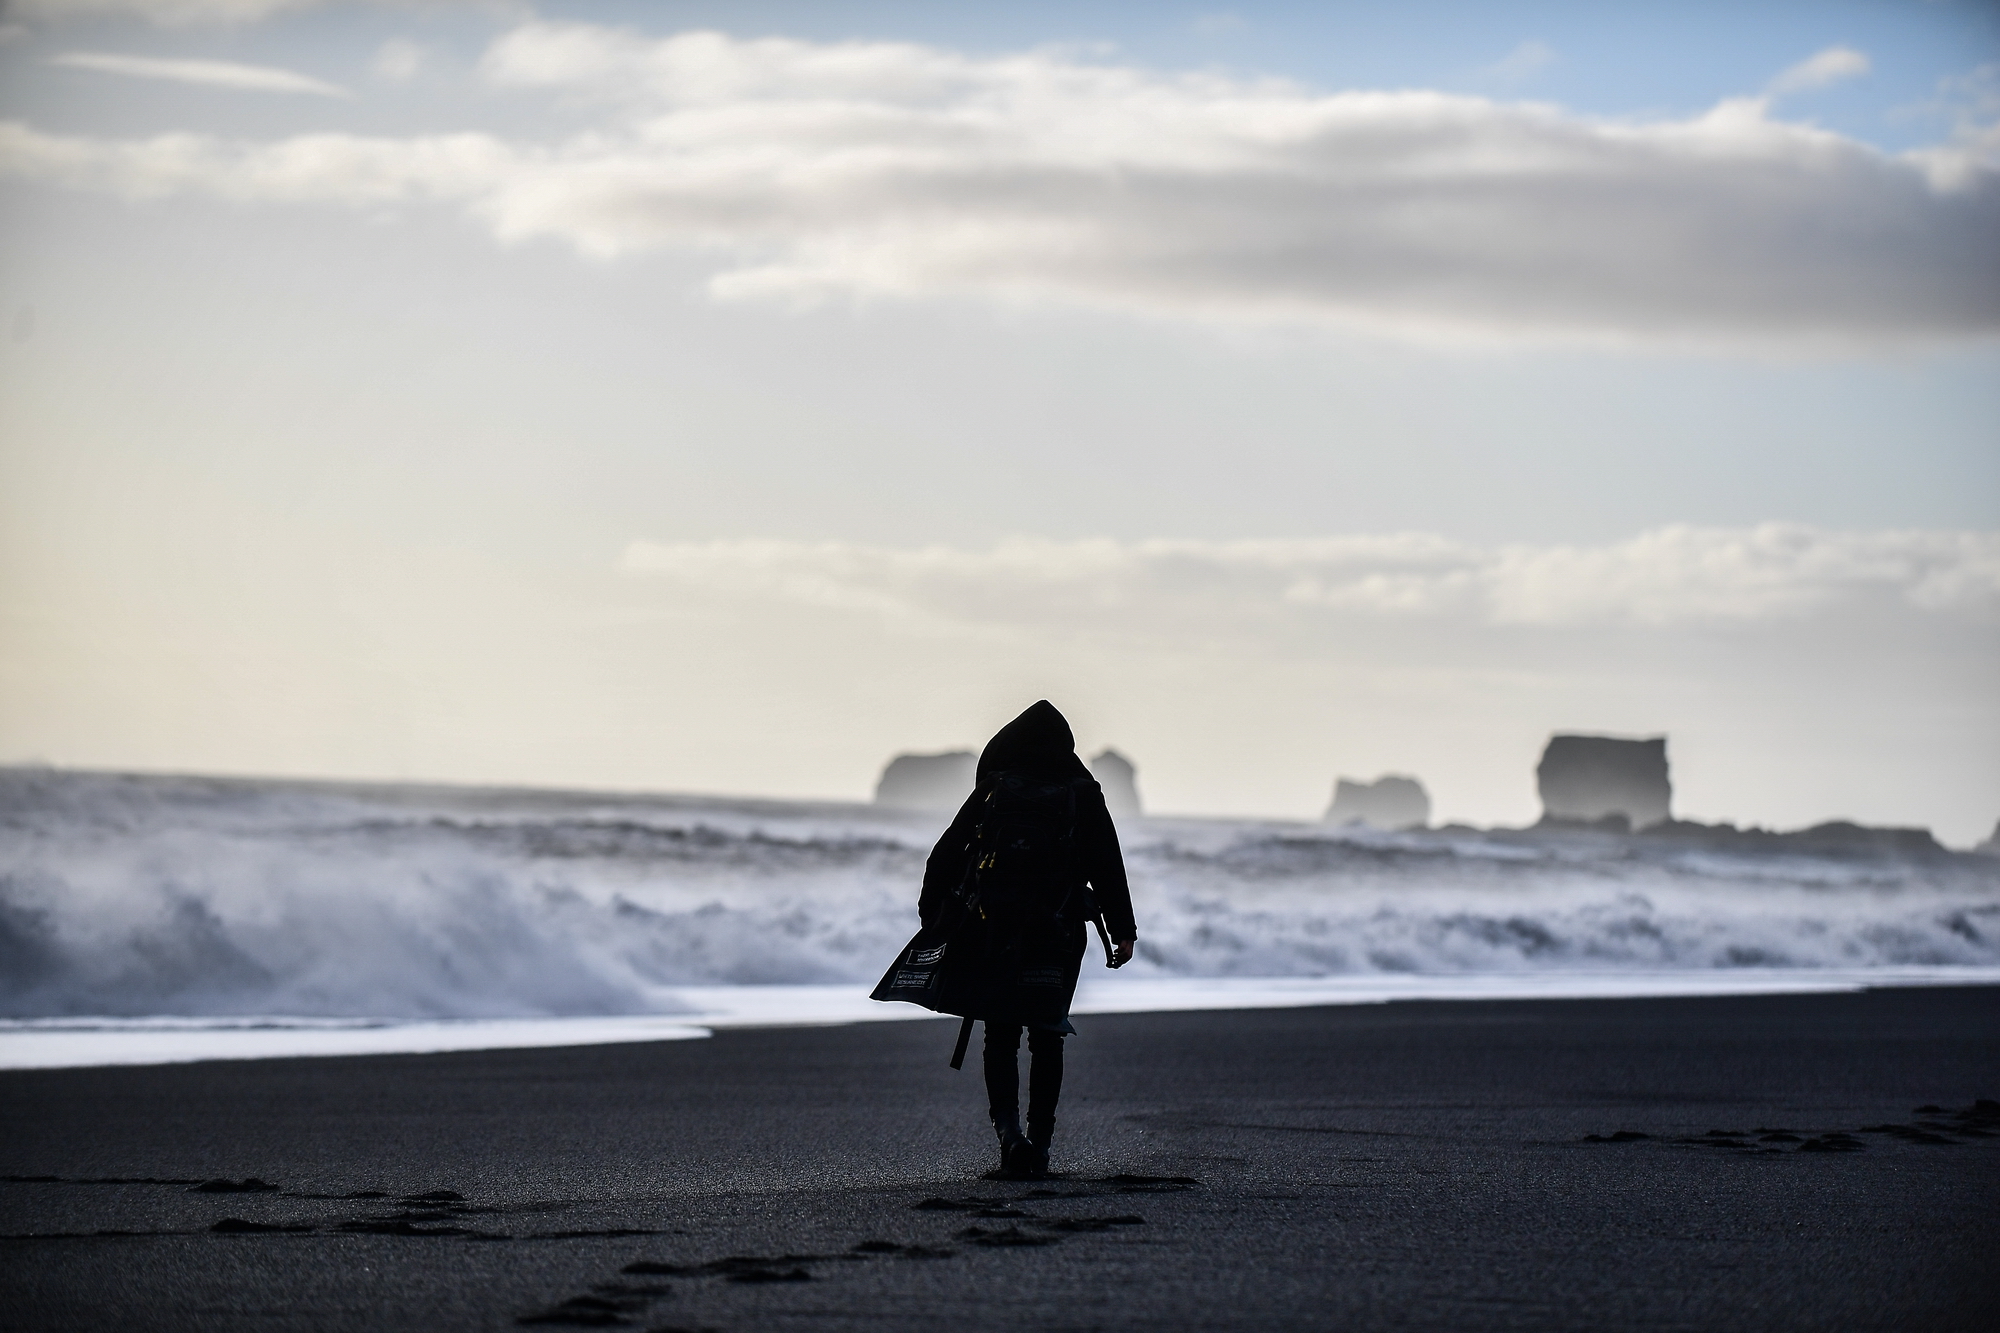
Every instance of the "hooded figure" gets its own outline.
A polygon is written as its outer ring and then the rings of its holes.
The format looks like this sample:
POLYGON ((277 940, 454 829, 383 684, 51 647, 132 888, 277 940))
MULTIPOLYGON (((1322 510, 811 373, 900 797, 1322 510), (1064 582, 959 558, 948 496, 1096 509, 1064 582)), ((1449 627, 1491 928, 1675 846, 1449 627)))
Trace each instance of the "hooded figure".
POLYGON ((919 913, 927 927, 948 919, 959 906, 959 888, 967 882, 982 823, 990 817, 996 792, 1007 786, 1059 794, 1066 787, 1071 822, 1064 852, 1038 873, 1034 896, 1051 909, 1013 919, 998 916, 984 925, 987 964, 995 973, 1040 982, 1038 1001, 1031 1008, 1012 999, 1024 991, 1008 989, 996 974, 993 998, 985 1013, 984 1069, 991 1119, 1000 1144, 1002 1173, 1030 1177, 1045 1174, 1063 1073, 1064 1037, 1075 1032, 1067 1016, 1086 946, 1086 923, 1100 913, 1117 949, 1115 966, 1130 960, 1136 933, 1130 895, 1117 837, 1102 791, 1074 750, 1072 731, 1058 709, 1042 699, 998 731, 980 754, 975 789, 937 844, 926 866, 919 913), (1019 1114, 1018 1048, 1025 1027, 1031 1059, 1027 1132, 1023 1134, 1019 1114))

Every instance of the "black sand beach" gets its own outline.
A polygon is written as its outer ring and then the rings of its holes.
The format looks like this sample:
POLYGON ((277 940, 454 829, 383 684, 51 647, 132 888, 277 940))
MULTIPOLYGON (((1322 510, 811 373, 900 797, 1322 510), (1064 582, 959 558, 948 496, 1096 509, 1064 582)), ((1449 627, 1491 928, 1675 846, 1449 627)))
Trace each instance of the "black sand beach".
POLYGON ((1989 1329, 2000 1325, 2000 1124, 1975 1099, 2000 1097, 2000 988, 1753 998, 1456 1003, 1080 1018, 1056 1154, 1065 1178, 1038 1185, 991 1182, 978 1074, 945 1068, 953 1028, 943 1022, 730 1032, 706 1041, 552 1050, 0 1074, 0 1327, 26 1329, 499 1329, 530 1325, 739 1330, 904 1328, 1989 1329), (277 1188, 197 1189, 199 1181, 254 1179, 277 1188))

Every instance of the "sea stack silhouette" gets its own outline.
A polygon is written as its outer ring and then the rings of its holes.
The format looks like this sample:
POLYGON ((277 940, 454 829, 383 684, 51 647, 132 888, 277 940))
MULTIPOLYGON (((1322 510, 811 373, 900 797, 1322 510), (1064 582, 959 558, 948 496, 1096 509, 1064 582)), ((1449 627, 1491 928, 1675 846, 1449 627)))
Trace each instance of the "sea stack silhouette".
MULTIPOLYGON (((975 787, 978 754, 971 750, 957 750, 931 754, 905 753, 894 756, 879 777, 873 800, 876 806, 924 811, 956 811, 975 787)), ((1136 765, 1117 751, 1108 747, 1088 762, 1088 769, 1104 790, 1107 807, 1115 819, 1133 819, 1143 814, 1136 782, 1136 765)))
POLYGON ((874 797, 875 805, 901 809, 955 811, 972 791, 975 783, 977 756, 973 751, 962 750, 931 754, 899 754, 892 758, 879 779, 874 797))
POLYGON ((1337 779, 1332 803, 1324 816, 1325 822, 1339 824, 1361 824, 1384 830, 1397 830, 1426 827, 1430 821, 1431 801, 1420 781, 1408 776, 1384 775, 1371 784, 1343 777, 1337 779))
POLYGON ((1631 738, 1558 733, 1549 740, 1536 771, 1545 824, 1584 823, 1635 830, 1670 821, 1671 789, 1665 737, 1631 738))
POLYGON ((1141 801, 1136 786, 1136 767, 1129 759, 1108 747, 1088 761, 1088 768, 1102 789, 1108 810, 1114 820, 1136 819, 1142 815, 1141 801))

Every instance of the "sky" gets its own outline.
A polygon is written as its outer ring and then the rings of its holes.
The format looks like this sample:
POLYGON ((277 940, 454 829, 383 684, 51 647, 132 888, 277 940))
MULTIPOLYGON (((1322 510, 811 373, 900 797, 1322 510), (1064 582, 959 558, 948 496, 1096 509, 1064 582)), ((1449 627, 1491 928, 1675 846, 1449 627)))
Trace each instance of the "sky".
POLYGON ((1958 846, 1987 836, 2000 804, 2000 8, 1970 3, 1236 5, 849 3, 311 3, 306 0, 15 0, 0 19, 0 762, 121 769, 484 782, 864 800, 890 754, 972 746, 1038 696, 1065 709, 1086 752, 1111 744, 1132 758, 1152 810, 1315 819, 1338 777, 1419 776, 1441 820, 1522 824, 1537 816, 1532 766, 1552 731, 1668 736, 1679 816, 1790 828, 1833 818, 1929 826, 1958 846))

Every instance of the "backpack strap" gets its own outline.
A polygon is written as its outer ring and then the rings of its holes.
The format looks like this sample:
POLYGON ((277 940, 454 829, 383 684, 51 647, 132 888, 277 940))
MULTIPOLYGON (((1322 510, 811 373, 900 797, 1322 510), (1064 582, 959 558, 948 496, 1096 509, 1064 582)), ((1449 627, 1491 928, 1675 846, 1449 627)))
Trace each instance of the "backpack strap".
POLYGON ((950 1062, 950 1067, 954 1070, 961 1070, 967 1050, 975 1020, 970 1016, 963 1018, 953 1053, 950 1062))
MULTIPOLYGON (((978 843, 985 822, 983 815, 970 832, 964 853, 964 869, 953 895, 966 915, 982 915, 975 886, 975 879, 978 868, 978 843)), ((999 774, 995 773, 976 786, 973 795, 981 805, 990 804, 999 774)))

